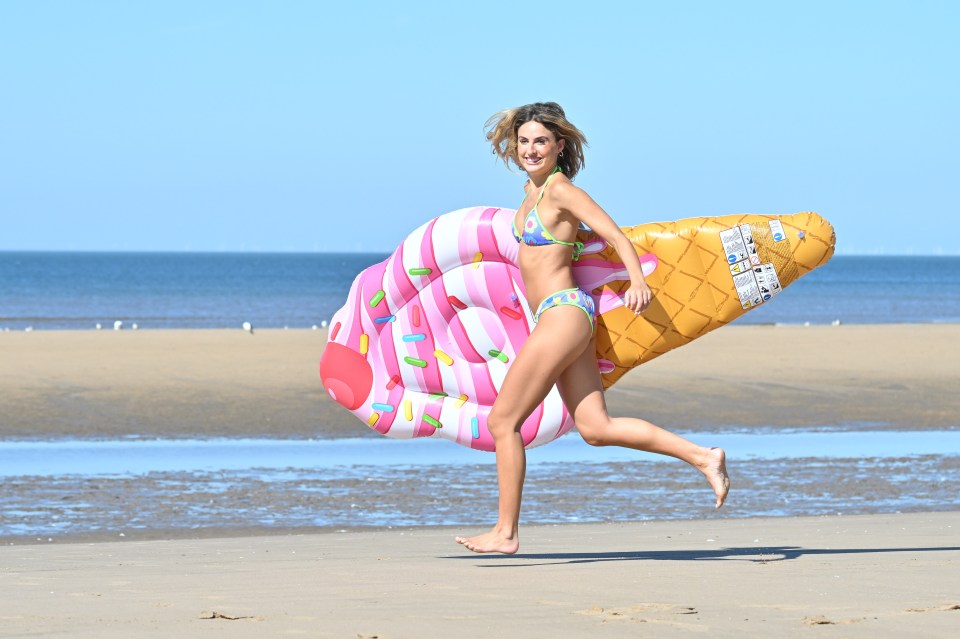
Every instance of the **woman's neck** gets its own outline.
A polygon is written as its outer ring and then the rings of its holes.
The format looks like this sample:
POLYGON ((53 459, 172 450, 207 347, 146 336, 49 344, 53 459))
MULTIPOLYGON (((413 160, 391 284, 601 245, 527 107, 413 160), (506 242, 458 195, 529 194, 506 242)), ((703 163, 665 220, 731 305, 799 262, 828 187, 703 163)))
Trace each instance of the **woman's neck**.
POLYGON ((548 169, 541 169, 535 172, 527 171, 528 179, 532 185, 539 189, 543 186, 553 173, 557 172, 557 165, 553 165, 548 169))

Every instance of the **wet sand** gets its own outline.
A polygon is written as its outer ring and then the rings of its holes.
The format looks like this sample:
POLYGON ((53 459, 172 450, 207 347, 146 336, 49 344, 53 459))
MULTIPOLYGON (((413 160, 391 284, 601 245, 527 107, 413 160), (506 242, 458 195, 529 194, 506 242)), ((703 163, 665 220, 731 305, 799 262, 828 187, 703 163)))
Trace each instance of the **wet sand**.
POLYGON ((466 639, 500 637, 724 637, 954 637, 960 617, 960 512, 831 517, 671 521, 525 527, 520 554, 511 557, 471 555, 452 542, 453 536, 470 530, 433 528, 354 533, 2 547, 0 557, 5 588, 0 607, 4 635, 110 639, 124 637, 229 637, 233 639, 288 636, 381 638, 386 639, 456 636, 466 639))
MULTIPOLYGON (((377 436, 328 397, 319 382, 318 363, 327 336, 324 330, 264 330, 249 334, 239 330, 140 331, 45 331, 0 333, 0 436, 7 438, 105 437, 209 437, 213 436, 326 437, 377 436)), ((606 396, 612 412, 640 416, 664 426, 687 431, 763 426, 805 428, 832 427, 916 429, 958 428, 960 420, 960 325, 728 326, 630 372, 606 396)))
MULTIPOLYGON (((460 526, 480 529, 490 525, 497 508, 496 473, 493 456, 483 455, 477 465, 417 467, 415 459, 405 466, 360 465, 330 468, 147 473, 131 475, 4 477, 0 546, 122 540, 179 539, 341 531, 354 532, 404 526, 460 526)), ((798 516, 906 512, 960 511, 960 454, 872 458, 812 458, 760 460, 733 456, 734 493, 721 511, 713 509, 713 494, 697 472, 677 460, 600 463, 530 463, 527 468, 523 524, 742 518, 762 516, 798 516)))

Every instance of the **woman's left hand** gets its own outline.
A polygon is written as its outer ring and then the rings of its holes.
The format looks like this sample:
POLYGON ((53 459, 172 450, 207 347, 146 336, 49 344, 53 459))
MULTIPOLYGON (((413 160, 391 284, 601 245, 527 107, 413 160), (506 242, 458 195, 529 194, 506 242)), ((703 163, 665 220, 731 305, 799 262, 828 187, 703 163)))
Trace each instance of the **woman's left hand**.
POLYGON ((638 284, 632 284, 623 294, 624 305, 636 314, 643 312, 649 305, 652 299, 652 292, 646 282, 638 284))

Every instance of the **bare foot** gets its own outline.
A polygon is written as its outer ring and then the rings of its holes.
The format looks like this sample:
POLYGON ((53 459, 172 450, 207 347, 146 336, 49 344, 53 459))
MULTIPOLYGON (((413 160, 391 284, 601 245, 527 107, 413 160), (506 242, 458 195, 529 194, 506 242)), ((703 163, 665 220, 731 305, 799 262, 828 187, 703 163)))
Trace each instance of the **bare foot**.
POLYGON ((716 508, 720 508, 723 504, 730 489, 730 480, 725 465, 725 453, 722 448, 710 448, 708 452, 707 458, 700 469, 706 477, 710 485, 713 489, 716 495, 716 508))
POLYGON ((462 537, 456 537, 455 541, 470 550, 477 553, 484 553, 497 552, 505 554, 513 554, 517 552, 519 548, 519 541, 518 534, 515 533, 511 536, 501 534, 496 528, 487 533, 468 538, 462 537))

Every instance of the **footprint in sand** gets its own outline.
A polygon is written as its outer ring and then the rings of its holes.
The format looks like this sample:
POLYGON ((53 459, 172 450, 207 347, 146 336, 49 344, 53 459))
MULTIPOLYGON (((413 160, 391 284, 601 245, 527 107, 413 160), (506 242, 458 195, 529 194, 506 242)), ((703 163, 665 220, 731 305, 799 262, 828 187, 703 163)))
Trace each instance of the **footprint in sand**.
POLYGON ((596 617, 603 623, 610 621, 628 621, 640 623, 650 622, 657 623, 670 623, 680 625, 689 625, 680 622, 677 617, 683 615, 695 615, 700 614, 694 607, 660 603, 641 603, 630 607, 614 608, 607 608, 595 606, 585 610, 576 611, 577 614, 596 617))
POLYGON ((960 604, 947 604, 945 605, 932 607, 922 608, 910 608, 906 609, 906 612, 929 612, 952 611, 960 611, 960 604))
POLYGON ((803 622, 808 625, 845 625, 857 623, 864 621, 867 618, 854 618, 833 620, 821 615, 811 616, 804 617, 803 622))

